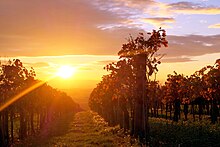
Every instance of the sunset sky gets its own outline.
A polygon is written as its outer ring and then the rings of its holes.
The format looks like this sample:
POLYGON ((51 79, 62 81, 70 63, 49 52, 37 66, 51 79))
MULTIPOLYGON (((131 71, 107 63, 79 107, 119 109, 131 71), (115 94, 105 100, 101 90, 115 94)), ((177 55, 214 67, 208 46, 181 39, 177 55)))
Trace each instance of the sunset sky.
POLYGON ((216 59, 220 58, 220 0, 195 0, 191 1, 171 0, 0 0, 0 56, 4 59, 8 59, 19 58, 28 68, 32 66, 35 70, 39 79, 46 80, 48 77, 53 76, 61 65, 69 65, 77 68, 76 72, 72 78, 67 80, 56 78, 49 82, 55 87, 63 89, 71 87, 93 88, 97 82, 101 80, 102 75, 108 73, 102 69, 107 63, 118 60, 117 52, 120 50, 122 44, 126 42, 126 38, 131 34, 135 36, 140 32, 149 32, 160 27, 164 28, 167 32, 169 44, 169 48, 162 48, 159 52, 167 55, 162 59, 162 63, 159 67, 158 79, 162 81, 166 80, 166 75, 175 71, 188 75, 208 64, 214 65, 216 59))

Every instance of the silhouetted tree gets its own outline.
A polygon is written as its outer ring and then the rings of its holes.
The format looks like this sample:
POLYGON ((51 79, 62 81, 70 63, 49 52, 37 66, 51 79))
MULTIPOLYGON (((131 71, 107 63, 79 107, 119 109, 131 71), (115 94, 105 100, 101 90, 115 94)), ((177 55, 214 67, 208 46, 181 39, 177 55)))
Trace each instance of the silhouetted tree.
MULTIPOLYGON (((147 33, 151 36, 148 38, 146 38, 143 33, 139 33, 139 36, 134 39, 131 35, 128 42, 122 45, 122 49, 118 53, 121 60, 116 63, 112 63, 106 66, 107 70, 111 71, 111 74, 104 77, 102 80, 93 91, 90 96, 89 104, 92 110, 96 110, 99 108, 100 113, 106 118, 103 111, 107 111, 111 110, 117 114, 122 112, 124 124, 124 128, 127 129, 129 125, 128 124, 128 119, 129 113, 128 108, 130 108, 131 126, 131 134, 139 137, 141 142, 143 142, 143 139, 148 139, 149 126, 148 123, 148 105, 147 90, 147 86, 150 81, 150 76, 158 71, 157 66, 160 62, 161 56, 157 57, 155 54, 163 44, 166 47, 168 43, 165 38, 166 36, 165 30, 161 29, 157 31, 155 30, 151 33, 147 33), (106 109, 105 104, 109 104, 106 109), (102 106, 95 106, 99 104, 102 106)), ((120 125, 120 119, 119 122, 120 125)))
POLYGON ((53 88, 46 84, 43 85, 38 88, 33 90, 12 103, 3 109, 2 106, 12 100, 16 96, 35 85, 42 82, 35 79, 36 74, 33 68, 27 70, 19 59, 14 59, 16 60, 6 62, 6 63, 1 65, 0 74, 0 107, 2 110, 0 112, 0 146, 9 146, 13 143, 15 139, 19 138, 19 140, 25 139, 28 136, 40 131, 38 125, 44 126, 45 120, 41 123, 39 118, 36 123, 34 123, 35 117, 39 116, 40 119, 43 116, 55 116, 56 113, 61 113, 73 111, 73 107, 80 109, 77 104, 73 102, 72 98, 61 92, 53 88), (19 130, 18 135, 14 133, 15 129, 19 130), (19 124, 17 125, 13 124, 19 119, 19 124), (55 107, 50 107, 53 103, 55 107), (59 98, 58 95, 62 95, 59 98))

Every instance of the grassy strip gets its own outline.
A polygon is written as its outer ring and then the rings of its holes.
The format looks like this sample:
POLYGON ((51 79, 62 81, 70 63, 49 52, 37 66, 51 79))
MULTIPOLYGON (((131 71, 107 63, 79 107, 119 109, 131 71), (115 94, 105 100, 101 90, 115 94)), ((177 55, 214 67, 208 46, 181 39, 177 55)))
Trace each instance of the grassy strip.
MULTIPOLYGON (((98 147, 127 147, 131 146, 130 137, 124 134, 124 132, 118 127, 109 127, 107 123, 100 116, 92 112, 88 111, 86 112, 80 112, 75 115, 66 115, 59 119, 51 125, 45 128, 45 129, 40 135, 29 139, 25 142, 16 146, 25 146, 32 147, 30 146, 36 147, 40 146, 41 147, 94 147, 100 146, 98 147)), ((138 146, 136 143, 132 146, 138 146)))

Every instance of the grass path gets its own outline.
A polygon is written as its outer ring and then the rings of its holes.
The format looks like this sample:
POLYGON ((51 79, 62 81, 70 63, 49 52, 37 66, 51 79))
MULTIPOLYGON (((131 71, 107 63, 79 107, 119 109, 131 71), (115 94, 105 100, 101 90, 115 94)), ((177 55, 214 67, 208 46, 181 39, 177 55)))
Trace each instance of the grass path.
POLYGON ((97 114, 90 111, 83 111, 85 112, 80 112, 74 115, 70 115, 66 117, 61 118, 52 125, 48 125, 42 132, 38 137, 34 137, 25 142, 24 144, 18 145, 23 147, 27 146, 38 147, 121 147, 119 146, 126 147, 130 147, 130 140, 129 136, 124 136, 122 131, 117 127, 109 127, 105 121, 99 116, 97 114))

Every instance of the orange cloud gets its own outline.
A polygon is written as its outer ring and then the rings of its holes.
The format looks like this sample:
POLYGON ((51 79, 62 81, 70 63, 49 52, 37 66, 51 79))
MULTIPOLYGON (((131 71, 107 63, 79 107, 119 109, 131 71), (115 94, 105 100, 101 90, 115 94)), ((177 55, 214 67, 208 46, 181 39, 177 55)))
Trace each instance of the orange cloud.
POLYGON ((189 9, 175 10, 175 13, 179 13, 190 14, 198 14, 209 15, 213 15, 220 14, 220 8, 201 8, 199 9, 189 9))
MULTIPOLYGON (((2 56, 13 56, 24 55, 28 56, 47 55, 55 55, 78 54, 112 54, 112 49, 118 50, 124 38, 120 36, 116 37, 113 32, 105 32, 96 27, 100 24, 120 23, 123 19, 109 12, 97 9, 90 3, 86 0, 74 1, 64 1, 56 0, 50 1, 38 0, 34 3, 27 0, 9 2, 8 0, 0 0, 0 12, 1 16, 0 25, 1 30, 0 39, 0 48, 2 56)), ((127 34, 122 36, 127 36, 127 34)))
POLYGON ((207 27, 209 28, 220 28, 220 23, 216 24, 214 24, 207 27))
POLYGON ((169 27, 166 23, 174 23, 175 21, 175 19, 173 18, 169 18, 159 17, 157 18, 146 18, 142 19, 143 22, 151 24, 159 28, 160 27, 166 28, 169 27))
POLYGON ((183 62, 187 62, 196 61, 194 60, 193 60, 189 57, 181 57, 183 56, 172 57, 168 58, 170 57, 167 58, 165 55, 164 59, 163 57, 161 61, 163 63, 172 63, 183 62))
POLYGON ((220 14, 220 7, 208 6, 204 6, 197 3, 189 2, 181 2, 173 3, 169 4, 161 2, 156 2, 149 5, 147 7, 144 5, 142 5, 142 10, 143 8, 144 12, 153 16, 172 16, 176 14, 198 14, 209 15, 213 15, 220 14))
POLYGON ((24 63, 28 66, 33 67, 37 68, 35 67, 39 68, 46 67, 50 66, 49 63, 45 62, 36 62, 34 63, 24 63))

